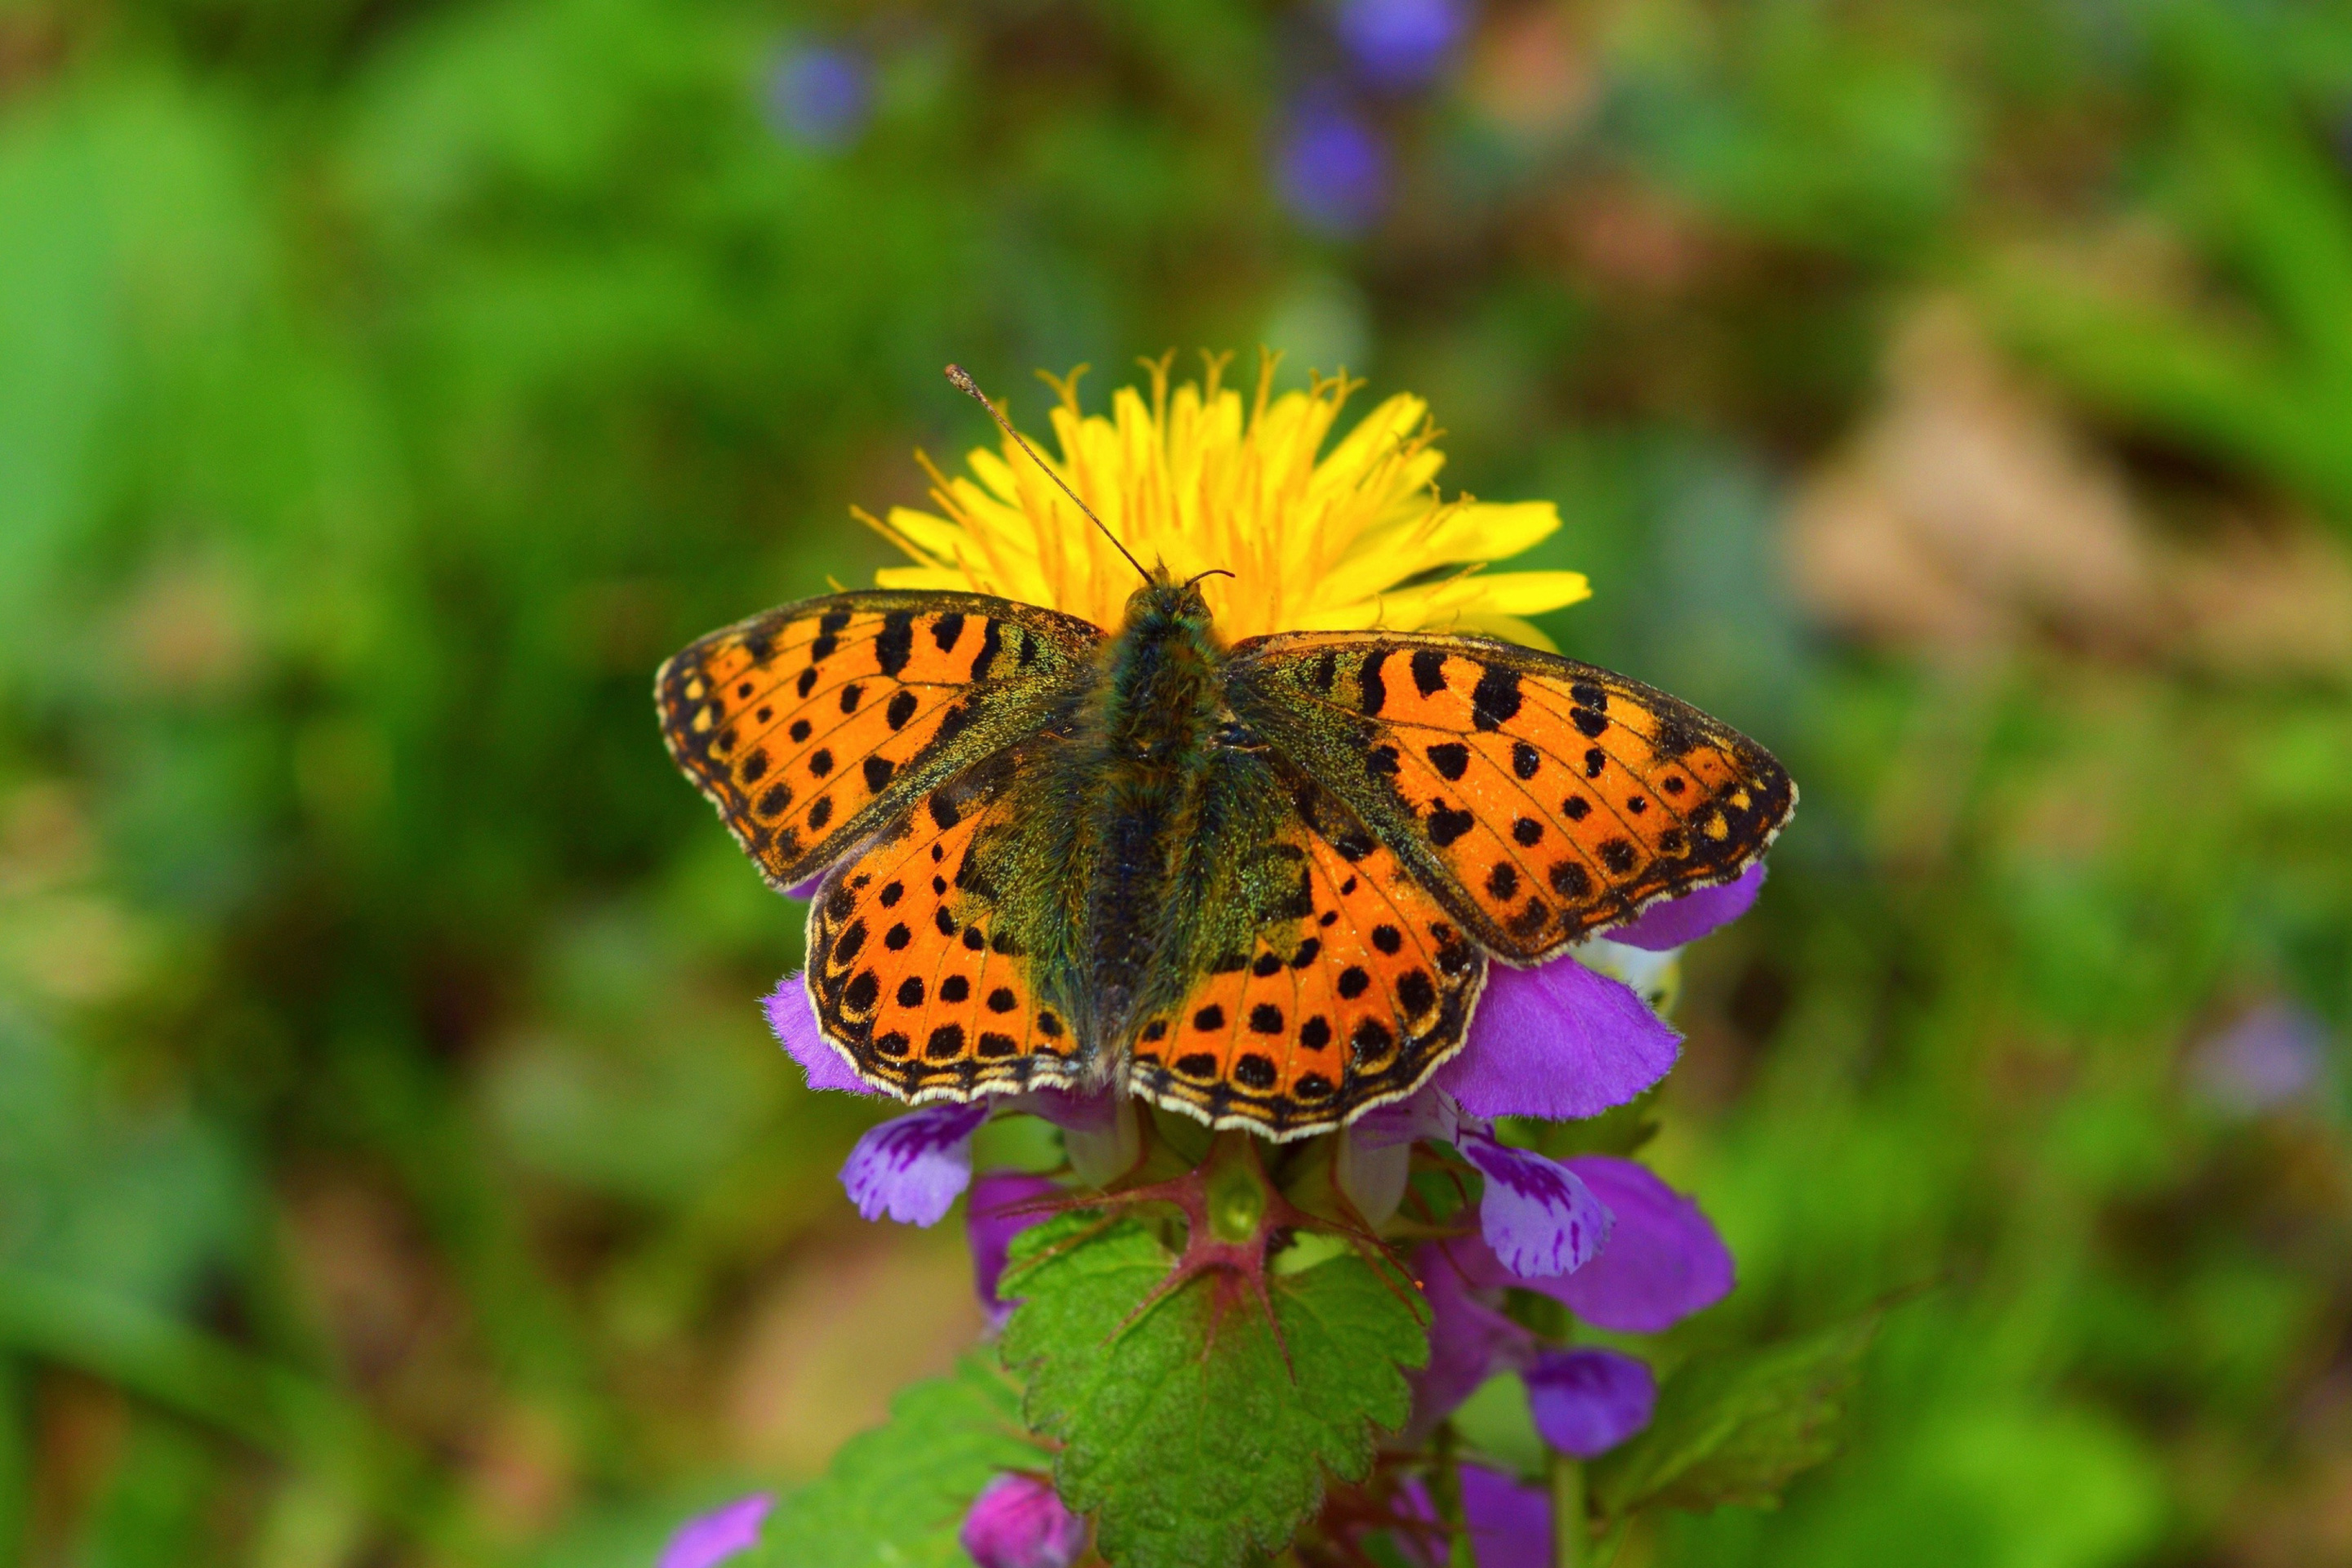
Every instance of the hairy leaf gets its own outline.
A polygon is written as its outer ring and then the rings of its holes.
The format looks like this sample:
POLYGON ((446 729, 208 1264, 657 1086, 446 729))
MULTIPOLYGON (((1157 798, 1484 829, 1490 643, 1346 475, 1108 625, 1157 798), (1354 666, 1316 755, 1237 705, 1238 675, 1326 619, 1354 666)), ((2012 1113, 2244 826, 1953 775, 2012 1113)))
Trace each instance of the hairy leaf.
POLYGON ((1042 1468, 1045 1456, 1021 1436, 1017 1389, 987 1361, 971 1356, 950 1376, 918 1383, 897 1396, 888 1423, 845 1443, 826 1475, 786 1498, 767 1522, 760 1546, 740 1560, 744 1568, 962 1568, 970 1563, 957 1541, 958 1529, 971 1500, 992 1476, 1005 1469, 1042 1468))
POLYGON ((1811 1334, 1734 1354, 1696 1358, 1679 1370, 1662 1388, 1654 1421, 1639 1436, 1597 1461, 1591 1475, 1592 1495, 1605 1514, 1613 1518, 1653 1505, 1703 1510, 1728 1503, 1770 1506, 1791 1476, 1828 1458, 1837 1446, 1833 1429, 1881 1315, 1875 1309, 1856 1319, 1811 1334))
POLYGON ((1411 1403, 1402 1369, 1426 1360, 1425 1314, 1401 1274, 1383 1279, 1352 1252, 1268 1279, 1279 1340, 1255 1295, 1233 1274, 1205 1273, 1135 1315, 1176 1261, 1146 1228, 1124 1221, 1090 1236, 1086 1219, 1076 1215, 1024 1236, 1005 1290, 1024 1300, 1004 1337, 1004 1358, 1030 1378, 1025 1410, 1032 1427, 1064 1443, 1055 1476, 1064 1500, 1095 1517, 1098 1549, 1118 1568, 1215 1568, 1243 1563, 1252 1548, 1277 1551, 1320 1505, 1326 1471, 1352 1481, 1368 1473, 1378 1431, 1401 1426, 1411 1403))

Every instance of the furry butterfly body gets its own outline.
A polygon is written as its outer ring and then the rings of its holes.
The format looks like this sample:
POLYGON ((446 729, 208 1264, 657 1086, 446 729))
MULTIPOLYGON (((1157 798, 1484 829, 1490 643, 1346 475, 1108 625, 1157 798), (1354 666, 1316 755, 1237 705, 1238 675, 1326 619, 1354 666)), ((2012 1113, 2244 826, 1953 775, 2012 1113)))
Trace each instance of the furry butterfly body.
POLYGON ((1674 698, 1588 665, 1486 638, 1405 633, 1286 633, 1225 645, 1199 591, 1160 574, 1131 597, 1118 629, 1002 599, 950 593, 849 593, 779 608, 698 641, 665 665, 656 685, 667 744, 773 885, 791 889, 822 871, 810 912, 807 984, 824 1033, 865 1080, 910 1101, 1112 1085, 1208 1122, 1286 1138, 1328 1130, 1411 1092, 1462 1046, 1492 961, 1532 964, 1664 898, 1734 878, 1767 847, 1794 807, 1794 785, 1764 749, 1674 698))

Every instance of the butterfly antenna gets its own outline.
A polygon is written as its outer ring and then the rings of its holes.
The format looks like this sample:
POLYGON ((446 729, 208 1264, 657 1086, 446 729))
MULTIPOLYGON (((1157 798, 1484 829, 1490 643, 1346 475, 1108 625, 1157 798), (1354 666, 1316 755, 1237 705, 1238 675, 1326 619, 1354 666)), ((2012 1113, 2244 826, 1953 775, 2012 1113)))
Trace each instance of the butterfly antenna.
POLYGON ((950 363, 944 370, 949 381, 980 403, 995 422, 1078 509, 1094 524, 1148 584, 1152 581, 1151 575, 1055 471, 1038 456, 979 387, 971 376, 961 367, 950 363))

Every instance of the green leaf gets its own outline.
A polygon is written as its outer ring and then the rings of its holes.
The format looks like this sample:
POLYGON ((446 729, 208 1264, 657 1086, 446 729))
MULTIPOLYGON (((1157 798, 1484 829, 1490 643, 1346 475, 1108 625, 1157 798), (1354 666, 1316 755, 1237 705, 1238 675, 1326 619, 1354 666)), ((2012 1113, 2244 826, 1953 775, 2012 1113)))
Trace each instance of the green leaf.
POLYGON ((1217 1568, 1243 1563, 1251 1550, 1277 1551, 1320 1505, 1326 1471, 1352 1481, 1369 1472, 1378 1430, 1398 1427, 1410 1411, 1410 1392, 1400 1368, 1422 1365, 1427 1355, 1425 1313, 1402 1274, 1381 1275, 1353 1252, 1268 1279, 1280 1344, 1257 1300, 1230 1275, 1205 1273, 1128 1321, 1176 1261, 1148 1229, 1126 1220, 1089 1237, 1084 1216, 1070 1216, 1022 1237, 1005 1293, 1023 1300, 1003 1342, 1006 1363, 1027 1373, 1029 1425, 1065 1444, 1055 1471, 1057 1489, 1070 1507, 1095 1516, 1098 1551, 1119 1568, 1217 1568))
POLYGON ((787 1497, 770 1518, 758 1548, 740 1561, 745 1568, 962 1568, 970 1563, 956 1539, 965 1510, 987 1481, 1002 1470, 1042 1468, 1045 1455, 1022 1436, 1016 1387, 985 1360, 971 1356, 952 1375, 915 1384, 896 1397, 888 1423, 845 1443, 825 1476, 787 1497))
POLYGON ((1858 1318, 1808 1335, 1736 1353, 1694 1358, 1663 1386, 1653 1423, 1638 1437, 1598 1460, 1591 1471, 1591 1496, 1612 1519, 1654 1505, 1701 1510, 1734 1503, 1769 1507, 1791 1476, 1828 1458, 1836 1447, 1834 1427, 1880 1319, 1876 1308, 1858 1318))

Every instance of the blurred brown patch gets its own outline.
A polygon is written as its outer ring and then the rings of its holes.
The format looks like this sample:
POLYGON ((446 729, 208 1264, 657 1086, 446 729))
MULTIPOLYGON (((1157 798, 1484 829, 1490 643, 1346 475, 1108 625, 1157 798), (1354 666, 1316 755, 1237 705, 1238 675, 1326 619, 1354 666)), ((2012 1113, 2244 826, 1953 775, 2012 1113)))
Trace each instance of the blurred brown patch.
POLYGON ((2267 526, 2242 518, 2229 522, 2203 551, 2179 559, 2171 574, 2179 637, 2186 651, 2200 663, 2226 670, 2339 676, 2352 671, 2352 565, 2342 548, 2300 518, 2275 520, 2267 526))
POLYGON ((289 1257, 315 1315, 351 1381, 386 1405, 430 1429, 440 1425, 431 1416, 467 1417, 473 1391, 459 1383, 455 1362, 464 1318, 458 1298, 436 1264, 428 1241, 411 1215, 389 1196, 344 1172, 311 1171, 289 1180, 282 1213, 289 1257))
POLYGON ((226 559, 169 558, 156 562, 121 611, 115 643, 126 683, 135 689, 184 697, 213 696, 236 691, 258 665, 249 595, 242 578, 226 559))
POLYGON ((820 1245, 794 1260, 751 1309, 724 1396, 725 1418, 738 1462, 800 1477, 820 1472, 843 1439, 883 1421, 891 1394, 908 1383, 946 1371, 974 1342, 982 1326, 960 1226, 949 1224, 924 1232, 880 1226, 820 1245))
POLYGON ((1808 485, 1789 515, 1785 553, 1796 594, 1826 623, 1870 641, 1956 654, 2012 644, 2037 634, 2118 654, 2158 655, 2240 674, 2342 674, 2352 670, 2352 569, 2340 548, 2304 518, 2259 514, 2253 502, 2210 501, 2176 534, 2157 531, 2120 465, 1998 357, 1962 305, 1946 300, 1924 306, 1894 339, 1881 405, 1848 448, 1808 485))
POLYGON ((1924 310, 1897 335, 1888 363, 1885 400, 1848 452, 1810 485, 1790 513, 1786 548, 1799 596, 1827 622, 1864 637, 1908 646, 1961 649, 2012 641, 2037 620, 2074 637, 2104 642, 2145 643, 2158 625, 2157 578, 2120 476, 2068 432, 2056 413, 2008 374, 1959 306, 1941 301, 1924 310))
POLYGON ((1557 210, 1560 239, 1571 268, 1607 287, 1661 300, 1688 292, 1715 258, 1709 236, 1698 215, 1654 185, 1625 179, 1580 192, 1557 210))
POLYGON ((1530 142, 1548 142, 1564 136, 1586 121, 1598 102, 1598 77, 1592 55, 1563 7, 1533 5, 1505 13, 1482 30, 1475 45, 1465 83, 1467 101, 1495 125, 1517 138, 1530 142))

